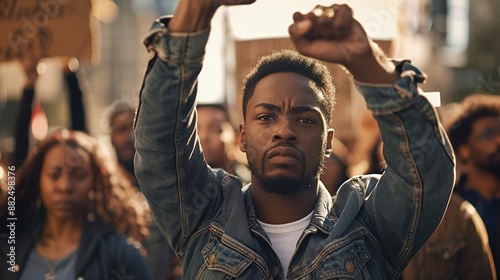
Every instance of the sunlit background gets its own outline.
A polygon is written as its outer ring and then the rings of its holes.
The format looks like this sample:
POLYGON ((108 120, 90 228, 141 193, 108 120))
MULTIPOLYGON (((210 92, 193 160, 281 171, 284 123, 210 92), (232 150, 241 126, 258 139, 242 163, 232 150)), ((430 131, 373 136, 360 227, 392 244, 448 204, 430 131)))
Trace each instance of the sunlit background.
MULTIPOLYGON (((370 35, 393 57, 408 58, 429 74, 430 78, 423 88, 443 104, 454 102, 473 92, 500 93, 500 38, 498 28, 500 24, 500 2, 496 0, 390 0, 352 0, 345 2, 353 7, 355 14, 370 35)), ((106 134, 103 119, 106 108, 117 99, 138 100, 138 93, 149 56, 140 40, 156 17, 174 12, 177 0, 92 0, 92 19, 97 22, 94 63, 83 62, 79 75, 84 95, 88 126, 92 135, 106 134)), ((199 80, 199 103, 224 103, 229 106, 235 125, 241 121, 239 100, 243 78, 250 67, 254 65, 258 57, 277 49, 292 47, 286 33, 294 11, 307 12, 317 4, 332 5, 333 1, 287 0, 257 0, 253 5, 219 10, 215 18, 205 61, 205 67, 199 80)), ((47 58, 38 66, 40 75, 36 85, 36 93, 32 123, 33 139, 43 137, 52 127, 69 126, 67 90, 64 86, 59 59, 47 58)), ((6 153, 11 152, 13 147, 12 133, 19 100, 23 89, 24 75, 18 61, 0 63, 0 149, 6 153)), ((337 136, 347 142, 356 140, 354 130, 364 103, 352 87, 343 70, 330 65, 339 91, 339 104, 332 125, 337 131, 337 136)))

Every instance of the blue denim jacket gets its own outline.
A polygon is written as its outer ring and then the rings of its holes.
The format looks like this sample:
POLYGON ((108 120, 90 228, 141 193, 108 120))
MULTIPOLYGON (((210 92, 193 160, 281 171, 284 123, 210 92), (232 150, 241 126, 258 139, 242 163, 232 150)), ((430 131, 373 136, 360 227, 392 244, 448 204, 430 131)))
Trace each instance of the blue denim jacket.
MULTIPOLYGON (((135 126, 136 149, 135 168, 140 187, 162 232, 183 264, 185 279, 285 279, 282 267, 268 237, 258 223, 251 197, 251 185, 242 189, 240 180, 222 170, 213 170, 205 162, 196 132, 196 81, 201 68, 209 30, 188 34, 171 34, 163 27, 148 34, 147 45, 155 54, 149 63, 142 88, 135 126)), ((454 156, 433 109, 426 99, 417 94, 417 81, 424 78, 419 71, 406 62, 399 66, 403 78, 394 85, 367 85, 357 84, 379 124, 385 146, 385 155, 388 166, 383 176, 360 176, 352 178, 342 185, 336 197, 332 197, 322 183, 311 221, 299 239, 287 273, 287 279, 394 279, 399 277, 404 267, 437 227, 447 206, 454 181, 454 156)))

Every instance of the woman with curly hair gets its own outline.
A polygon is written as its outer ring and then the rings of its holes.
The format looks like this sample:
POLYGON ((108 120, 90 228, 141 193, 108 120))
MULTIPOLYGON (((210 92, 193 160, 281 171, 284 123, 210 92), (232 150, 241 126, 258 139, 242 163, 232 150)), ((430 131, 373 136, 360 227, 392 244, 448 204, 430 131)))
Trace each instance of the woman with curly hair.
MULTIPOLYGON (((15 196, 16 200, 15 215, 15 244, 6 244, 2 242, 3 251, 8 252, 14 245, 15 263, 2 261, 0 279, 120 279, 149 279, 149 275, 138 245, 147 235, 147 216, 137 191, 116 171, 116 163, 95 139, 82 132, 61 129, 52 133, 32 150, 24 164, 16 174, 15 196)), ((2 221, 7 221, 9 214, 5 198, 0 208, 2 221)), ((0 231, 11 230, 4 227, 0 231)))

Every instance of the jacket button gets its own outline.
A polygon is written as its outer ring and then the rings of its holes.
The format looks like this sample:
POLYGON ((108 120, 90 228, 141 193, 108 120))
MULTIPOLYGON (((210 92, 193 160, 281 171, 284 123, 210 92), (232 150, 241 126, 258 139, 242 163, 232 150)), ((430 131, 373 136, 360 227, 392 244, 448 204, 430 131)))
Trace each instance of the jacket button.
POLYGON ((273 278, 277 278, 279 274, 279 268, 276 266, 275 265, 272 269, 272 276, 273 278))
POLYGON ((348 273, 353 273, 355 270, 354 264, 350 261, 347 261, 345 265, 345 268, 348 273))
POLYGON ((17 263, 14 267, 14 271, 19 272, 20 268, 18 264, 17 263))
POLYGON ((77 280, 83 280, 85 279, 81 276, 80 276, 75 279, 77 280))
POLYGON ((208 261, 208 265, 210 266, 213 266, 215 262, 216 258, 216 254, 215 252, 209 257, 208 261))

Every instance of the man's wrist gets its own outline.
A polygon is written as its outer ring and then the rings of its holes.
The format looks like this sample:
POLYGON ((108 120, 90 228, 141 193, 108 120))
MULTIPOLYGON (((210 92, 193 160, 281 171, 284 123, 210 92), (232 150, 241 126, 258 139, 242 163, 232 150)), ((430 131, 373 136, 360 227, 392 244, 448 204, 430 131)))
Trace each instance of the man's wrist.
POLYGON ((213 17, 218 8, 218 6, 215 1, 211 0, 181 0, 178 5, 174 15, 172 19, 169 24, 168 28, 169 32, 176 33, 190 33, 200 31, 208 28, 213 17))
POLYGON ((377 84, 391 84, 399 79, 399 75, 396 70, 394 64, 387 58, 385 54, 376 43, 370 41, 371 51, 361 56, 352 56, 350 62, 344 65, 353 76, 354 80, 362 83, 377 84))

